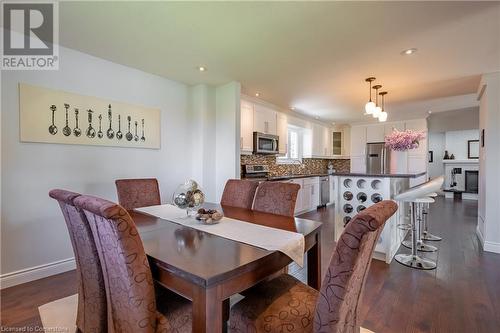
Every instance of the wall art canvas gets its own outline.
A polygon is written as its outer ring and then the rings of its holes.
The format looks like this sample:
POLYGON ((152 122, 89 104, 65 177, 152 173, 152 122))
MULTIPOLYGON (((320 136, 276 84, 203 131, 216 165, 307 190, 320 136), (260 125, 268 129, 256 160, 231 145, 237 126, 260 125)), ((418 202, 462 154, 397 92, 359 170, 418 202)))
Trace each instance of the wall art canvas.
POLYGON ((140 106, 55 90, 20 83, 19 87, 20 109, 20 141, 25 142, 34 142, 106 146, 159 149, 161 140, 160 110, 158 109, 140 106))

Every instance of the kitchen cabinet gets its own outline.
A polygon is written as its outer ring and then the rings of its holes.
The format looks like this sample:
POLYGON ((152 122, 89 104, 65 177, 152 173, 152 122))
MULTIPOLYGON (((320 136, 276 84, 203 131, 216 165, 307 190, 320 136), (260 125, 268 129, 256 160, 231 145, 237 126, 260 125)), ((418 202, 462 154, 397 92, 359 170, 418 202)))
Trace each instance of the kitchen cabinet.
MULTIPOLYGON (((319 124, 313 123, 311 127, 311 138, 310 142, 311 146, 311 156, 320 158, 327 157, 327 158, 332 156, 332 146, 331 129, 325 126, 319 124)), ((304 141, 309 142, 310 141, 304 141)))
POLYGON ((360 156, 364 156, 366 151, 366 126, 354 126, 350 128, 352 129, 351 130, 350 154, 350 155, 355 157, 360 156))
POLYGON ((387 135, 391 134, 394 130, 403 131, 405 130, 405 123, 403 122, 397 122, 393 123, 385 124, 384 127, 385 135, 387 135))
POLYGON ((309 177, 305 178, 301 178, 283 181, 283 182, 290 183, 298 184, 300 187, 300 189, 297 196, 295 209, 294 211, 295 215, 305 212, 313 210, 317 208, 320 202, 320 190, 319 177, 309 177))
POLYGON ((377 143, 384 142, 385 131, 384 124, 379 124, 375 125, 370 125, 366 127, 366 143, 377 143))
POLYGON ((329 193, 330 199, 328 204, 335 204, 337 200, 336 196, 337 194, 337 190, 336 192, 337 186, 337 181, 338 177, 331 175, 329 177, 329 193))
POLYGON ((277 113, 277 134, 279 137, 279 153, 283 155, 287 153, 288 145, 288 129, 287 131, 288 124, 288 120, 286 115, 282 113, 277 113))
POLYGON ((342 131, 337 131, 333 130, 331 134, 332 141, 332 155, 342 155, 343 153, 343 135, 342 131))
POLYGON ((425 119, 417 119, 413 120, 410 120, 405 122, 405 126, 407 130, 419 131, 423 131, 427 132, 427 120, 425 119))
POLYGON ((350 158, 351 168, 351 172, 356 173, 365 173, 366 171, 366 156, 352 156, 352 154, 350 158))
POLYGON ((240 124, 241 122, 240 132, 241 130, 240 137, 240 148, 242 153, 251 153, 253 150, 253 125, 254 111, 253 104, 249 102, 241 100, 241 119, 240 124))
POLYGON ((254 131, 263 133, 277 135, 277 112, 267 107, 258 104, 254 104, 254 111, 253 116, 254 114, 253 125, 254 131))

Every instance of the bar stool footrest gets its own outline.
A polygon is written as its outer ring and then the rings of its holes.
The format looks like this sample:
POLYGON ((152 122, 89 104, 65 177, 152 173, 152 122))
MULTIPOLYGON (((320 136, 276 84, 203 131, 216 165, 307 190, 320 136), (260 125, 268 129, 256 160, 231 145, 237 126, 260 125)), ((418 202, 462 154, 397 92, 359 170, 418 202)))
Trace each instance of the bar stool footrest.
POLYGON ((399 263, 405 266, 412 268, 424 270, 431 270, 436 268, 437 267, 436 263, 430 260, 424 259, 418 256, 415 256, 411 254, 399 254, 395 256, 395 260, 399 263))

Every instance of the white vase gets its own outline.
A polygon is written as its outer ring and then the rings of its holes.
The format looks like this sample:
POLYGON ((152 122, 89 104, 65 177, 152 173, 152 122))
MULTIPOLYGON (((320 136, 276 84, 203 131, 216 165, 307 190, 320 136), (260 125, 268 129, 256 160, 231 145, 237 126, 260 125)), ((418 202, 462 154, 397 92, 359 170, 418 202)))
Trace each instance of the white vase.
POLYGON ((390 155, 391 153, 390 164, 390 173, 407 173, 407 151, 399 151, 391 150, 390 155))

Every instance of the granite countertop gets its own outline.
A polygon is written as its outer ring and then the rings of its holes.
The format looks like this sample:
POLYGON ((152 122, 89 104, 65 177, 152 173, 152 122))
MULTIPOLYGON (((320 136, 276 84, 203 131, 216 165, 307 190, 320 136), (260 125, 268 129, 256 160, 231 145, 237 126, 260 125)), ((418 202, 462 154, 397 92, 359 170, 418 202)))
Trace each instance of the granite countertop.
POLYGON ((292 179, 301 178, 317 177, 328 176, 340 176, 363 177, 369 177, 392 178, 416 178, 426 174, 425 172, 413 173, 403 173, 381 174, 362 173, 340 172, 336 172, 332 174, 325 173, 315 174, 298 174, 290 175, 272 176, 265 178, 242 178, 244 179, 260 181, 276 181, 292 179))

